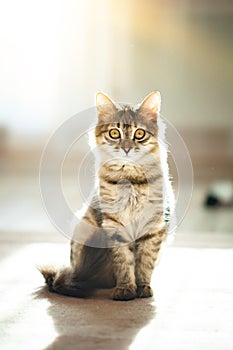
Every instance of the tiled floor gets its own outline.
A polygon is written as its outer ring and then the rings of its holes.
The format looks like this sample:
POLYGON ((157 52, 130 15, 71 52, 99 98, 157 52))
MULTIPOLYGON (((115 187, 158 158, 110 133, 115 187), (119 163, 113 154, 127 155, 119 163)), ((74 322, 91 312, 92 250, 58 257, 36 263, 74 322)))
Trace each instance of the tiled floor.
POLYGON ((65 238, 54 230, 42 209, 36 180, 32 177, 17 178, 9 176, 1 179, 0 199, 1 219, 0 227, 1 233, 0 244, 1 306, 0 347, 5 350, 46 349, 130 349, 225 350, 232 349, 233 339, 233 281, 232 277, 233 253, 232 210, 209 211, 203 210, 201 204, 206 185, 202 184, 195 188, 190 209, 172 244, 164 249, 161 261, 153 276, 153 286, 155 294, 154 299, 138 300, 126 302, 117 302, 110 300, 108 292, 100 293, 92 298, 84 300, 65 297, 49 293, 43 286, 43 280, 35 267, 46 263, 67 264, 69 257, 69 245, 65 238))

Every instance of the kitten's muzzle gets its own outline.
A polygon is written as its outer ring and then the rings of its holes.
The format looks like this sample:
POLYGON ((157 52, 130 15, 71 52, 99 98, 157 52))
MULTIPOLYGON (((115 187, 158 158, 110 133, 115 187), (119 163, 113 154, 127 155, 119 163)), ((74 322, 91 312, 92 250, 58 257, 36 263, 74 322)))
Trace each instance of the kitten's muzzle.
POLYGON ((123 149, 126 154, 127 155, 131 149, 132 149, 134 145, 132 141, 130 140, 122 140, 121 143, 121 148, 123 149))

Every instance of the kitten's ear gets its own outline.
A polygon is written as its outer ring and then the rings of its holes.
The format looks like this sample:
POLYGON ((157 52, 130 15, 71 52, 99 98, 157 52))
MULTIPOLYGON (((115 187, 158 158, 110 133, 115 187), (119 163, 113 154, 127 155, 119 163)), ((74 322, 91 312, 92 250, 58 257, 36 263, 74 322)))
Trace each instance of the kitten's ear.
POLYGON ((116 105, 115 104, 112 100, 112 99, 102 92, 97 92, 96 97, 96 105, 98 113, 98 117, 99 121, 106 122, 108 122, 112 116, 116 113, 117 109, 116 105))
POLYGON ((139 111, 142 111, 145 118, 150 118, 148 119, 153 120, 157 119, 158 116, 160 111, 161 103, 161 96, 159 91, 154 91, 148 95, 142 102, 139 107, 139 111))

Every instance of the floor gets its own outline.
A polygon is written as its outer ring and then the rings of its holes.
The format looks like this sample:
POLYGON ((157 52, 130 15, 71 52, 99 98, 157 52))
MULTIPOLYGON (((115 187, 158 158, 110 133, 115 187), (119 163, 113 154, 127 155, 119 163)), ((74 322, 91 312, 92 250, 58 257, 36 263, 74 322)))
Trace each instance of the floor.
POLYGON ((127 302, 111 301, 109 291, 101 291, 93 297, 85 300, 65 297, 50 293, 43 287, 43 280, 36 267, 46 263, 67 264, 69 257, 69 242, 52 227, 41 207, 38 190, 32 177, 22 179, 11 177, 1 178, 0 199, 1 220, 0 225, 0 265, 1 285, 0 342, 3 350, 40 349, 138 349, 217 350, 231 350, 233 342, 233 280, 232 276, 233 254, 232 209, 210 211, 203 209, 201 204, 206 185, 202 184, 195 188, 189 211, 178 231, 174 241, 164 249, 160 264, 154 272, 152 284, 155 296, 151 299, 139 299, 127 302))

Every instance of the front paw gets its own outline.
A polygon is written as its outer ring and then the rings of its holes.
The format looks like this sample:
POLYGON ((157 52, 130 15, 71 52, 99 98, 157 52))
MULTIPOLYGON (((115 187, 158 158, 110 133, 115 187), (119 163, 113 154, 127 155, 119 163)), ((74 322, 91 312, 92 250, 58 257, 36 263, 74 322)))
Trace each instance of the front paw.
POLYGON ((145 298, 152 297, 153 295, 153 291, 149 285, 141 285, 143 286, 138 286, 137 289, 137 298, 145 298))
POLYGON ((115 300, 124 301, 131 300, 136 298, 136 286, 132 284, 124 287, 115 287, 114 291, 113 292, 112 299, 115 300))

